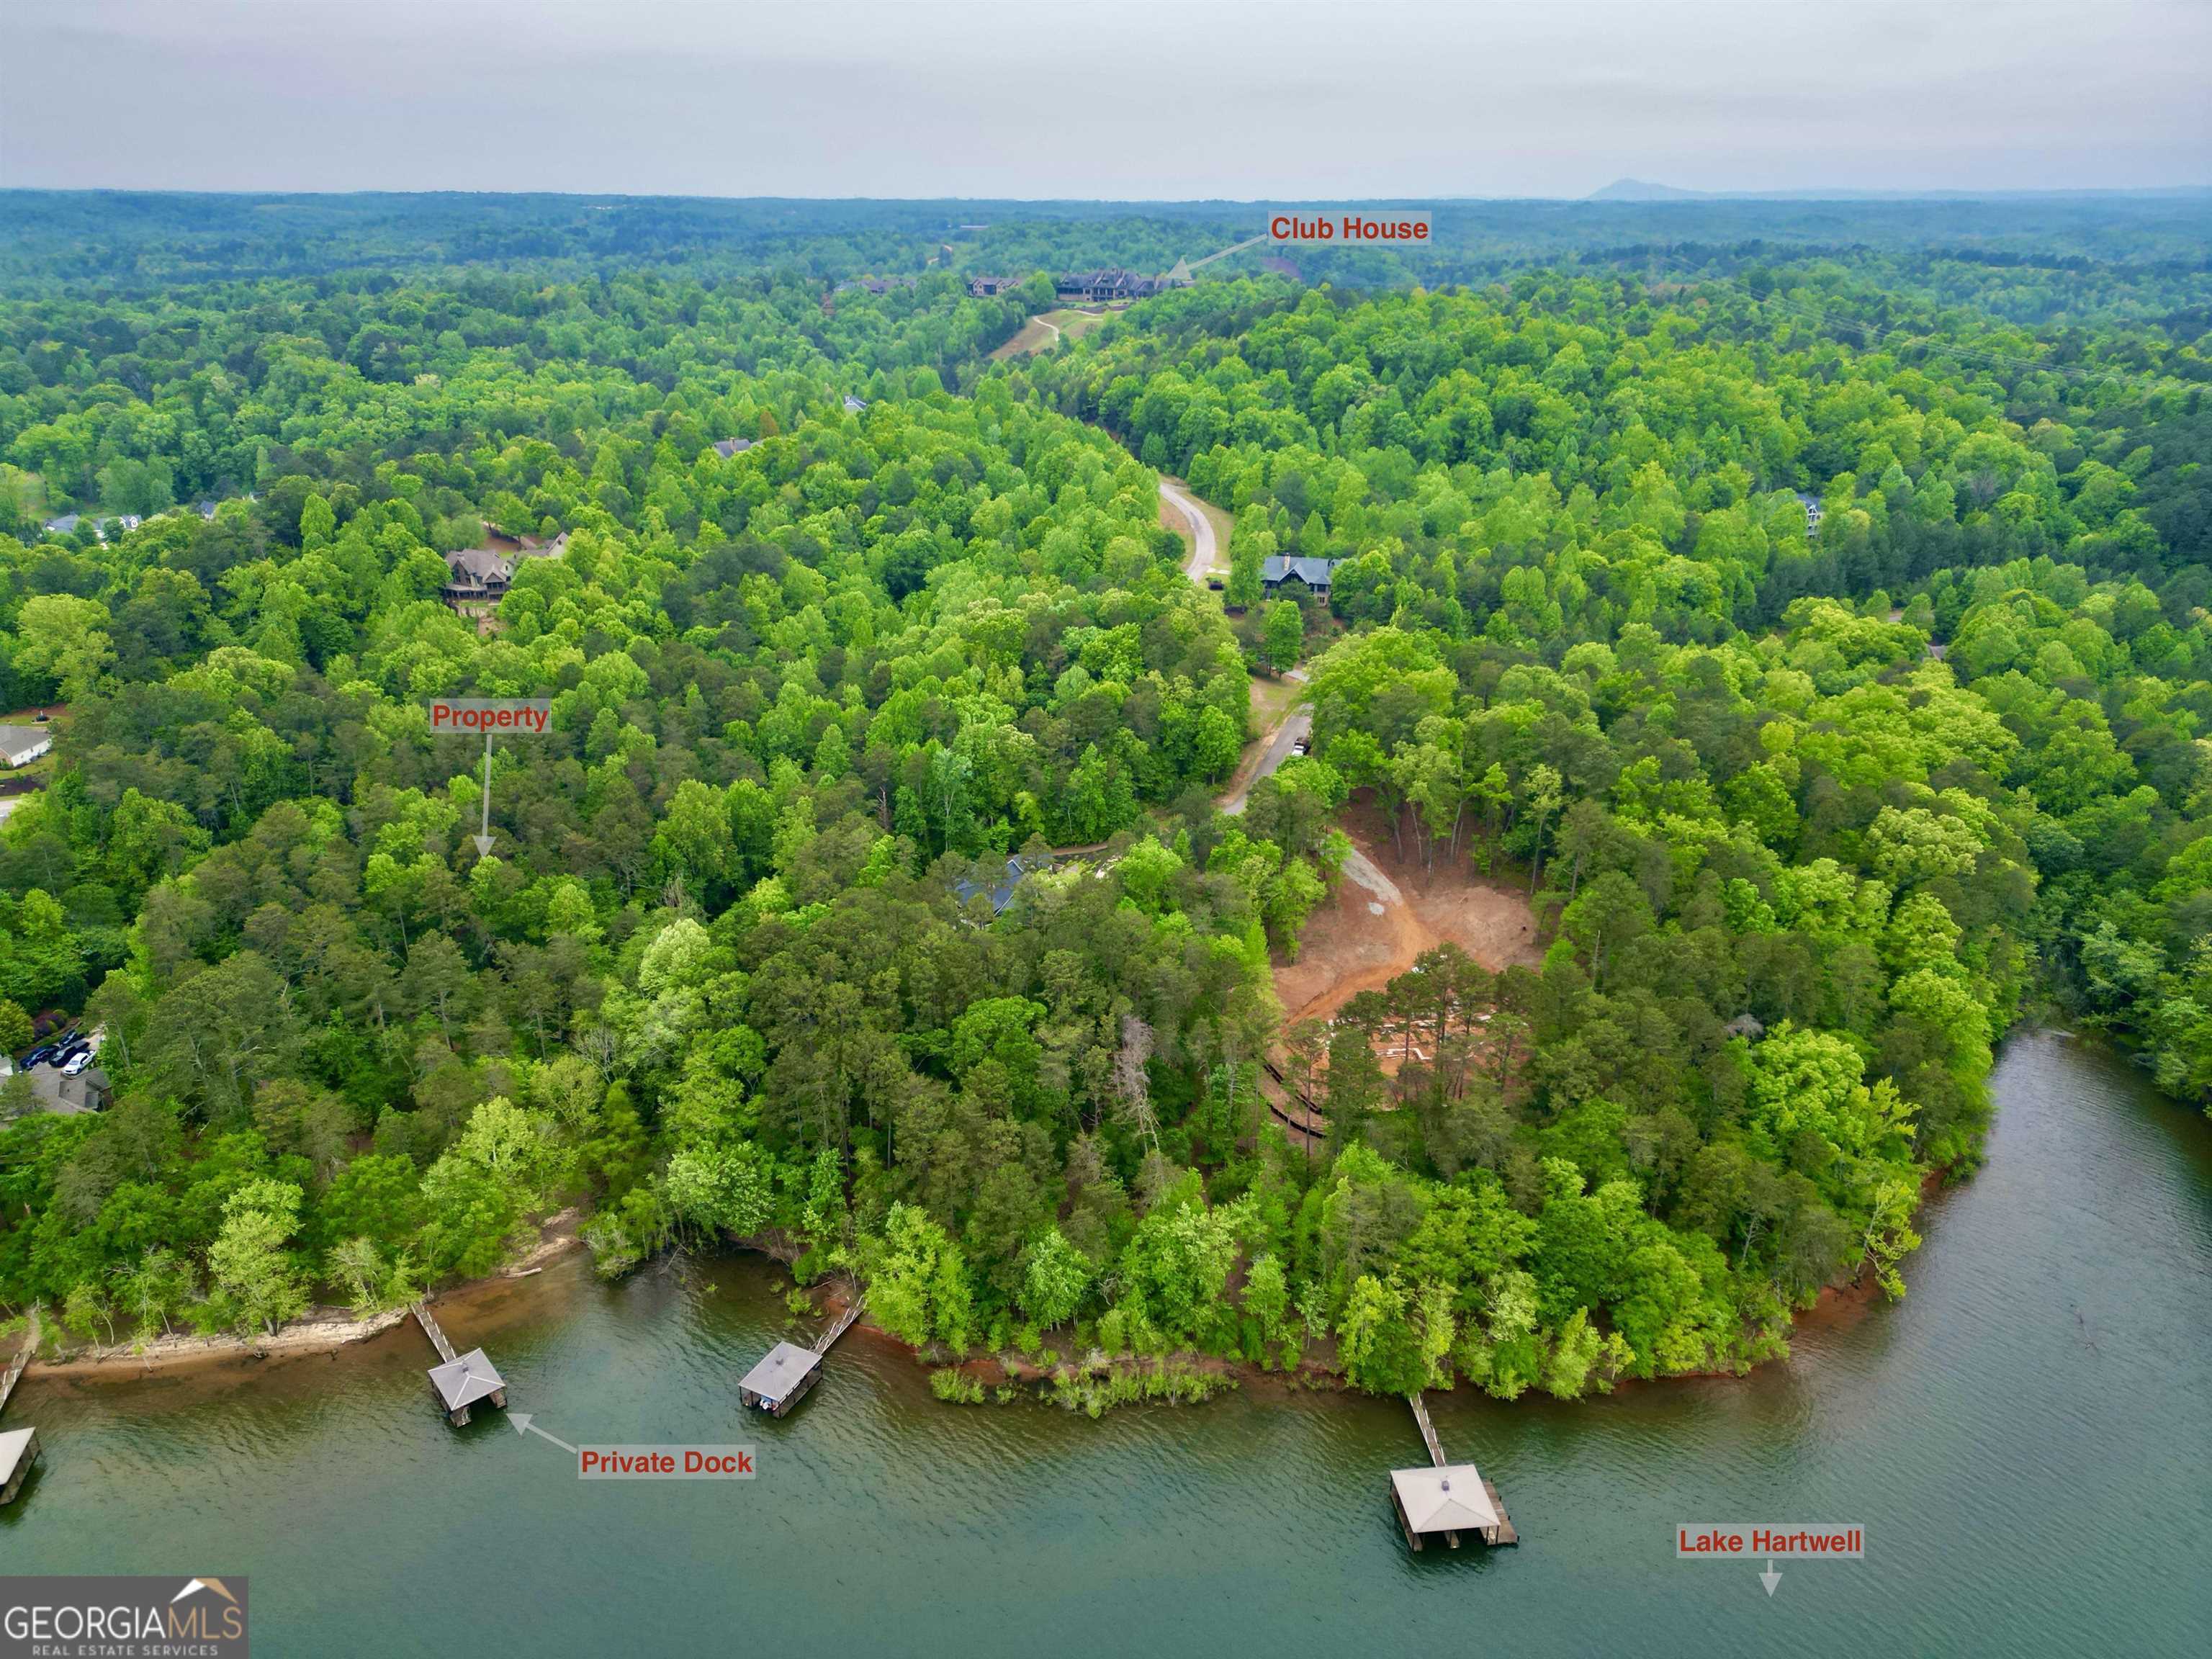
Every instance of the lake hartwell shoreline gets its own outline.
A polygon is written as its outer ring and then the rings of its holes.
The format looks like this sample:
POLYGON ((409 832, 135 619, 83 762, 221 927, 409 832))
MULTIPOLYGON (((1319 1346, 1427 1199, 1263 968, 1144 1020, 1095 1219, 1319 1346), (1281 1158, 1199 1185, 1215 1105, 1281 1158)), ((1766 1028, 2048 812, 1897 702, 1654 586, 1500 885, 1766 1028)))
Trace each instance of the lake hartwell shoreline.
MULTIPOLYGON (((163 1336, 143 1343, 98 1346, 69 1351, 59 1358, 35 1358, 26 1375, 87 1380, 249 1367, 337 1352, 392 1330, 410 1317, 406 1306, 362 1316, 324 1305, 272 1334, 163 1336)), ((1258 1385, 1324 1393, 1349 1390, 1330 1342, 1294 1365, 1269 1368, 1246 1360, 1185 1351, 1157 1357, 1114 1356, 1104 1360, 1105 1373, 1160 1367, 1231 1379, 1241 1389, 1258 1385)), ((1015 1352, 978 1353, 964 1358, 906 1343, 862 1312, 854 1328, 901 1351, 921 1367, 949 1369, 988 1386, 1049 1384, 1057 1375, 1099 1370, 1085 1355, 1053 1349, 1043 1360, 1015 1352)), ((524 1312, 541 1297, 526 1285, 544 1269, 584 1250, 580 1212, 572 1207, 557 1212, 543 1225, 539 1243, 499 1273, 458 1284, 428 1298, 438 1307, 465 1312, 493 1291, 510 1292, 524 1312)), ((1850 1279, 1822 1287, 1813 1304, 1792 1315, 1790 1335, 1863 1315, 1881 1300, 1876 1277, 1863 1266, 1850 1279)), ((1678 1373, 1664 1378, 1618 1378, 1602 1395, 1594 1388, 1585 1399, 1620 1394, 1656 1382, 1741 1379, 1789 1360, 1787 1354, 1743 1370, 1678 1373)), ((729 1247, 760 1255, 787 1271, 799 1252, 791 1242, 772 1234, 729 1241, 729 1247)), ((1923 1180, 1918 1215, 1973 1176, 1972 1170, 1930 1170, 1923 1180)), ((845 1288, 836 1281, 823 1281, 817 1311, 832 1320, 848 1305, 845 1288)), ((2014 1033, 2071 1038, 2072 1034, 2031 1028, 2014 1033)))
MULTIPOLYGON (((404 1305, 360 1316, 338 1308, 318 1307, 309 1316, 269 1334, 163 1336, 141 1343, 105 1345, 72 1350, 56 1358, 34 1358, 26 1376, 87 1378, 175 1373, 331 1354, 390 1331, 408 1320, 410 1309, 404 1305)), ((439 1308, 465 1308, 490 1291, 518 1286, 553 1264, 583 1250, 578 1211, 560 1211, 544 1224, 538 1243, 514 1263, 496 1274, 460 1283, 428 1298, 439 1308)))

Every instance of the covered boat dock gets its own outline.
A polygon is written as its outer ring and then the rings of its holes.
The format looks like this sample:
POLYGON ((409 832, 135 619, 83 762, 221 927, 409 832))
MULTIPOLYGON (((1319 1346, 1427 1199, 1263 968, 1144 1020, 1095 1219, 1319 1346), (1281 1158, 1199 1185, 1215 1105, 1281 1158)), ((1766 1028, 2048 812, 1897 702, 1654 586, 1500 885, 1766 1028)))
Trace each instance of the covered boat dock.
POLYGON ((1391 1479, 1394 1509, 1411 1548, 1420 1551, 1424 1536, 1443 1535, 1449 1547, 1458 1548, 1460 1532, 1473 1533, 1491 1547, 1516 1545, 1520 1541, 1497 1489, 1474 1464, 1449 1464, 1421 1395, 1415 1392, 1407 1397, 1431 1461, 1431 1467, 1392 1470, 1391 1479))
POLYGON ((459 1354, 423 1301, 413 1305, 413 1315, 441 1358, 441 1363, 427 1372, 449 1423, 458 1428, 471 1421, 471 1407, 483 1401, 504 1410, 504 1381, 481 1347, 459 1354))
POLYGON ((1443 1534, 1451 1547, 1457 1547, 1460 1532, 1474 1533, 1491 1546, 1518 1542, 1517 1538, 1498 1502, 1494 1490, 1475 1466, 1470 1464, 1394 1470, 1391 1474, 1395 1509, 1411 1548, 1421 1550, 1423 1537, 1443 1534))
POLYGON ((816 1351, 781 1341, 740 1382, 740 1395, 744 1404, 778 1417, 785 1416, 819 1379, 823 1356, 816 1351))
POLYGON ((27 1427, 0 1433, 0 1506, 13 1501, 39 1456, 35 1429, 27 1427))

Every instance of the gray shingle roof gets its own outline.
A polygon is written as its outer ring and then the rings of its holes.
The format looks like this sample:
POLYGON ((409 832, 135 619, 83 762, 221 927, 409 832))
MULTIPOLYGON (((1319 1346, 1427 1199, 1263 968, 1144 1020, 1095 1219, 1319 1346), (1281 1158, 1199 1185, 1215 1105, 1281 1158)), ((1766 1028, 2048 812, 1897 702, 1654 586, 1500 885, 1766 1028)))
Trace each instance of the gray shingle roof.
POLYGON ((504 1386, 504 1381, 480 1347, 430 1370, 428 1375, 450 1412, 487 1397, 504 1386))
POLYGON ((488 548, 477 548, 447 553, 444 557, 454 578, 477 586, 486 586, 493 580, 506 581, 512 577, 512 562, 499 550, 488 548))
POLYGON ((35 1429, 26 1428, 0 1432, 0 1486, 3 1486, 12 1478, 35 1437, 35 1429))
POLYGON ((1490 1501, 1478 1468, 1471 1464, 1393 1470, 1391 1477, 1401 1506, 1414 1533, 1469 1530, 1497 1526, 1499 1518, 1490 1501))
POLYGON ((1278 583, 1290 577, 1295 577, 1310 586, 1318 588, 1328 586, 1334 567, 1343 561, 1319 557, 1271 556, 1263 560, 1262 580, 1265 584, 1278 583))
POLYGON ((821 1363, 821 1356, 811 1350, 781 1341, 741 1380, 740 1389, 775 1403, 788 1397, 821 1363))
POLYGON ((0 765, 16 765, 35 757, 35 753, 51 746, 52 733, 50 727, 29 724, 0 725, 0 765))
POLYGON ((1018 854, 1006 860, 1006 877, 987 889, 975 880, 963 878, 953 884, 956 897, 963 904, 980 893, 987 892, 994 914, 1003 913, 1012 903, 1015 890, 1025 876, 1052 867, 1049 855, 1018 854))

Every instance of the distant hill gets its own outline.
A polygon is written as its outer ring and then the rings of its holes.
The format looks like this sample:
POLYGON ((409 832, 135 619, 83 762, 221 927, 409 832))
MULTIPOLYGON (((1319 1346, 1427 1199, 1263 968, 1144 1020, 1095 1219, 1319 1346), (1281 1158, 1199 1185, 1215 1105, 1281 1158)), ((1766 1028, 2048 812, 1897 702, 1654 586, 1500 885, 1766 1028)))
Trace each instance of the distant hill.
POLYGON ((1593 192, 1587 199, 1592 201, 1632 202, 1651 202, 1710 199, 1710 193, 1689 190, 1639 179, 1622 178, 1593 192))
POLYGON ((1914 191, 1830 188, 1759 191, 1699 191, 1623 177, 1583 198, 1589 202, 1638 203, 1751 201, 1795 202, 1904 202, 1933 200, 2011 200, 2184 199, 2207 195, 2204 186, 2179 186, 2144 189, 2003 190, 1978 191, 1932 189, 1914 191))

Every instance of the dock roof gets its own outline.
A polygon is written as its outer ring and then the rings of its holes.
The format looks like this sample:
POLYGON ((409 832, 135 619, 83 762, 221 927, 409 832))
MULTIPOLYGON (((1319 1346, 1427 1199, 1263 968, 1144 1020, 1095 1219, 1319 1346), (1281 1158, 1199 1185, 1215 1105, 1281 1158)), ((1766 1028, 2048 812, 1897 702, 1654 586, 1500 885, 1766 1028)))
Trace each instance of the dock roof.
POLYGON ((4 1486, 14 1476, 27 1455, 35 1437, 35 1430, 31 1427, 0 1432, 0 1486, 4 1486))
POLYGON ((771 1401, 783 1401, 821 1364, 821 1356, 811 1350, 781 1341, 741 1380, 740 1389, 771 1401))
POLYGON ((1392 1480, 1407 1522, 1416 1534, 1476 1529, 1498 1526, 1500 1517, 1491 1502, 1478 1468, 1472 1464, 1392 1470, 1392 1480))
POLYGON ((429 1370, 428 1375, 448 1411, 454 1411, 484 1398, 504 1387, 504 1381, 480 1347, 429 1370))

